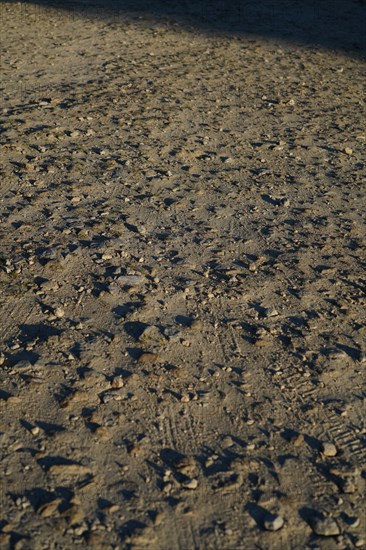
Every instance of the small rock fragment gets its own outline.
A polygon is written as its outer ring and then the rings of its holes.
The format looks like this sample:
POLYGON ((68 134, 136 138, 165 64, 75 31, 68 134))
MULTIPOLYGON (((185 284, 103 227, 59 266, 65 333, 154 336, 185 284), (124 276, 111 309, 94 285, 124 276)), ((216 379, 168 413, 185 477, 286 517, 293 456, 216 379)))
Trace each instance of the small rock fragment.
POLYGON ((188 457, 184 457, 179 460, 175 462, 174 467, 179 473, 183 475, 188 477, 192 477, 196 472, 197 474, 197 464, 195 460, 191 457, 187 456, 188 457))
POLYGON ((60 498, 58 498, 50 502, 43 504, 38 508, 38 512, 42 517, 46 518, 52 516, 57 510, 62 501, 60 498))
POLYGON ((304 435, 300 433, 292 439, 292 442, 294 446, 298 447, 302 445, 304 441, 304 435))
POLYGON ((310 525, 314 533, 320 536, 326 536, 324 537, 332 536, 336 536, 340 534, 340 529, 336 521, 332 518, 327 516, 322 515, 313 516, 310 520, 310 525))
POLYGON ((267 318, 275 317, 279 315, 278 311, 273 307, 268 307, 270 308, 265 308, 264 316, 267 318))
POLYGON ((198 486, 198 480, 196 479, 192 479, 182 482, 182 487, 184 487, 186 489, 195 490, 198 486))
POLYGON ((338 451, 337 450, 336 446, 332 443, 328 442, 323 442, 321 448, 321 450, 324 456, 327 457, 332 457, 336 456, 338 451))
POLYGON ((64 317, 65 313, 65 311, 62 307, 58 307, 54 310, 54 314, 56 318, 60 318, 64 317))
POLYGON ((149 352, 143 352, 138 358, 138 362, 147 363, 153 363, 157 361, 159 357, 159 355, 155 353, 149 352))
POLYGON ((227 448, 232 447, 235 443, 231 436, 229 435, 227 436, 225 436, 222 440, 222 444, 223 448, 227 448))
POLYGON ((125 275, 118 277, 115 281, 116 283, 122 286, 132 286, 142 284, 148 281, 146 279, 144 276, 140 275, 125 275))
POLYGON ((284 520, 282 516, 275 514, 270 513, 266 514, 263 520, 263 525, 266 530, 273 531, 277 531, 282 528, 284 524, 284 520))
POLYGON ((151 344, 161 344, 166 341, 166 337, 164 335, 157 326, 151 325, 150 325, 143 331, 139 338, 139 341, 144 343, 151 344))
POLYGON ((123 387, 124 386, 124 382, 122 377, 120 376, 115 376, 111 382, 111 387, 114 389, 119 389, 123 387))

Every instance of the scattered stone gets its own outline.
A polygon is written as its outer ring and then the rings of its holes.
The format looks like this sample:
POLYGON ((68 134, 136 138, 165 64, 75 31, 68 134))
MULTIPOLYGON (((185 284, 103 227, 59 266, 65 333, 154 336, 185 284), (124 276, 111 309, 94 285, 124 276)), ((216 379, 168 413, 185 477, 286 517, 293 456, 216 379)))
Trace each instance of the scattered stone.
POLYGON ((85 514, 81 506, 74 504, 73 503, 72 507, 67 510, 67 518, 69 525, 77 525, 81 523, 84 520, 85 514))
POLYGON ((62 501, 62 499, 58 498, 52 501, 41 505, 37 510, 40 515, 45 518, 48 517, 52 516, 58 509, 58 508, 62 501))
POLYGON ((360 519, 357 517, 348 517, 347 522, 347 524, 349 528, 353 529, 357 528, 360 524, 360 519))
POLYGON ((283 198, 282 200, 281 198, 280 204, 285 207, 289 207, 290 205, 290 200, 287 198, 283 198))
POLYGON ((150 352, 143 352, 138 358, 138 362, 147 363, 155 363, 159 358, 159 354, 150 352))
POLYGON ((304 441, 304 435, 300 433, 292 439, 292 442, 295 447, 298 447, 302 445, 304 441))
POLYGON ((328 516, 320 515, 314 515, 310 520, 310 525, 314 533, 320 536, 328 537, 329 536, 336 536, 340 534, 340 529, 336 521, 332 518, 328 516))
POLYGON ((54 315, 58 318, 60 318, 64 317, 65 313, 65 310, 61 307, 57 307, 54 311, 54 315))
POLYGON ((196 479, 192 479, 182 482, 182 487, 185 487, 183 488, 193 490, 197 489, 198 485, 198 480, 196 479))
POLYGON ((140 285, 146 283, 147 281, 146 277, 145 277, 141 275, 126 275, 118 277, 114 282, 122 286, 131 286, 140 285))
POLYGON ((49 280, 42 282, 40 286, 42 290, 43 291, 47 292, 52 291, 57 291, 59 288, 59 284, 55 281, 49 280))
POLYGON ((114 389, 119 389, 123 387, 124 385, 124 381, 122 377, 120 376, 115 376, 111 382, 111 387, 114 389))
POLYGON ((188 477, 191 477, 197 473, 197 464, 193 457, 188 457, 188 456, 182 458, 174 463, 174 468, 181 474, 188 477))
POLYGON ((99 390, 103 388, 103 387, 107 387, 107 383, 105 375, 95 370, 91 369, 84 372, 84 373, 82 378, 80 384, 84 388, 96 388, 99 390))
POLYGON ((234 445, 234 441, 231 436, 228 435, 223 438, 221 443, 223 447, 224 448, 228 448, 234 445))
POLYGON ((333 457, 337 455, 338 451, 336 447, 333 443, 327 442, 323 442, 321 446, 321 450, 323 455, 326 457, 333 457))
POLYGON ((270 513, 267 513, 263 519, 263 525, 266 530, 273 531, 277 531, 282 528, 284 524, 284 520, 282 516, 270 513))
POLYGON ((350 476, 342 477, 338 478, 337 484, 339 488, 343 493, 348 494, 352 494, 356 492, 357 490, 357 480, 356 482, 355 476, 351 475, 350 476))
POLYGON ((104 404, 106 404, 111 401, 120 401, 126 398, 128 394, 127 393, 127 389, 123 387, 122 387, 118 389, 113 389, 106 391, 103 393, 99 395, 100 401, 104 404))
POLYGON ((157 512, 153 520, 153 524, 156 526, 160 526, 164 519, 164 513, 162 512, 157 512))
POLYGON ((120 508, 121 507, 117 504, 115 504, 111 503, 103 507, 103 511, 111 514, 117 512, 120 508))
POLYGON ((265 308, 264 315, 266 318, 270 318, 275 317, 279 315, 278 311, 273 307, 268 307, 270 308, 265 308))
POLYGON ((139 338, 140 343, 151 344, 161 344, 167 341, 165 336, 157 326, 151 325, 150 325, 143 331, 139 338))

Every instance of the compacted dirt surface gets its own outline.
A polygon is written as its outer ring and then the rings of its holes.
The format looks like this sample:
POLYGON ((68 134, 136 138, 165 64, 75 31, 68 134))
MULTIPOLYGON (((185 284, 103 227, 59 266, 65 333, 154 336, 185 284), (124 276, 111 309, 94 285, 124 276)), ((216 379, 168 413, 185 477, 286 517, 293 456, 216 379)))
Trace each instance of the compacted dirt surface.
POLYGON ((0 243, 1 483, 0 547, 6 549, 242 549, 349 549, 365 547, 365 430, 366 298, 364 66, 364 1, 200 2, 193 4, 155 1, 110 7, 85 4, 2 3, 1 194, 0 243))

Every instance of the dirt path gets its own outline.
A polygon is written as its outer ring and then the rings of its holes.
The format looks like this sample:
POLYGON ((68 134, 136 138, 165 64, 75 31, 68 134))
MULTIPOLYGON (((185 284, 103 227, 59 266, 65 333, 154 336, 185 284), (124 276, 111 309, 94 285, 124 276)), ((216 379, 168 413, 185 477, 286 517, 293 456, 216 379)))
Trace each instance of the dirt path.
POLYGON ((365 416, 366 300, 364 63, 352 52, 287 41, 280 37, 213 32, 166 17, 68 9, 8 2, 1 6, 3 71, 0 247, 1 367, 1 489, 0 548, 21 549, 119 548, 172 550, 205 549, 351 549, 366 546, 363 497, 366 477, 365 416))

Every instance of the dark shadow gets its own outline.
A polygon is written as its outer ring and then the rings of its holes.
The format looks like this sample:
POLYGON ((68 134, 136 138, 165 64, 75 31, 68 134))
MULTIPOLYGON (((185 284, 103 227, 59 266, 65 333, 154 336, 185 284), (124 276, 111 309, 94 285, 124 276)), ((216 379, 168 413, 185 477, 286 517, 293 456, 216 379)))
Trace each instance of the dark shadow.
POLYGON ((118 317, 124 318, 135 310, 144 305, 143 302, 129 302, 122 305, 118 305, 113 309, 113 313, 118 317))
POLYGON ((359 361, 361 356, 361 350, 357 348, 351 347, 344 344, 337 343, 336 346, 339 349, 345 352, 350 358, 354 360, 359 361))
POLYGON ((28 363, 35 364, 38 359, 41 358, 39 354, 32 351, 25 350, 21 350, 15 354, 11 355, 10 354, 7 358, 8 360, 11 365, 16 367, 17 364, 23 361, 30 362, 28 363))
POLYGON ((306 46, 317 46, 333 50, 339 50, 356 57, 364 54, 366 50, 365 11, 366 7, 364 0, 230 0, 195 0, 83 0, 79 1, 61 0, 25 0, 32 3, 64 10, 73 14, 93 18, 102 18, 112 25, 128 22, 132 20, 141 19, 151 23, 177 24, 190 30, 226 35, 271 39, 291 44, 300 44, 306 46))
POLYGON ((223 453, 219 456, 209 465, 207 463, 207 459, 217 454, 212 448, 208 447, 204 447, 202 455, 198 457, 198 460, 201 465, 203 472, 206 477, 212 476, 216 474, 226 473, 230 471, 232 462, 241 455, 235 452, 230 451, 230 449, 225 449, 223 453))
POLYGON ((140 348, 126 348, 126 350, 129 355, 133 360, 137 361, 143 353, 143 350, 140 348))
POLYGON ((267 510, 261 506, 260 506, 253 502, 249 502, 245 507, 245 509, 249 514, 255 521, 260 528, 264 528, 263 527, 264 518, 268 517, 272 514, 269 514, 268 510, 267 510))
POLYGON ((30 431, 33 427, 34 426, 27 421, 23 419, 20 419, 19 421, 20 425, 28 431, 30 431))
POLYGON ((277 459, 277 460, 279 464, 281 467, 284 466, 287 461, 292 460, 298 460, 298 458, 296 455, 287 453, 289 454, 279 455, 277 459))
POLYGON ((131 500, 135 498, 136 498, 136 491, 132 491, 129 489, 122 489, 120 492, 121 496, 126 500, 131 500))
POLYGON ((51 336, 56 336, 61 334, 61 330, 57 329, 54 327, 47 325, 43 323, 38 323, 36 324, 24 324, 20 325, 21 332, 19 340, 23 344, 34 340, 37 338, 39 342, 43 342, 47 340, 51 336))
POLYGON ((124 328, 127 334, 136 340, 138 340, 141 335, 144 331, 149 325, 148 324, 136 321, 137 322, 127 322, 124 324, 124 328))
MULTIPOLYGON (((315 451, 319 452, 322 448, 322 442, 319 440, 311 436, 304 434, 304 440, 305 442, 309 447, 315 451)), ((281 437, 287 441, 290 442, 294 440, 300 433, 290 428, 286 427, 281 433, 281 437)))
POLYGON ((32 457, 34 457, 38 455, 39 454, 39 450, 29 447, 21 447, 15 452, 20 453, 27 453, 32 457))
POLYGON ((6 401, 11 397, 13 397, 11 396, 13 395, 8 392, 1 390, 0 391, 0 400, 4 400, 6 401))
POLYGON ((193 322, 193 318, 183 315, 177 315, 175 319, 175 320, 177 323, 178 324, 185 327, 189 327, 191 326, 193 322))
POLYGON ((39 421, 38 421, 34 423, 48 435, 51 436, 55 434, 60 432, 65 431, 65 427, 61 425, 47 422, 39 421))
POLYGON ((140 531, 143 531, 146 527, 147 525, 137 520, 130 520, 124 524, 119 531, 119 534, 122 539, 133 536, 135 534, 140 531))
POLYGON ((112 502, 104 498, 98 498, 97 504, 98 506, 101 510, 108 509, 112 504, 112 502))
POLYGON ((309 447, 315 451, 320 452, 322 448, 322 442, 312 436, 306 435, 305 433, 304 437, 304 441, 308 444, 309 447))
POLYGON ((40 505, 53 501, 55 497, 55 494, 40 487, 35 487, 30 490, 24 493, 27 498, 36 512, 40 505))
POLYGON ((173 449, 169 448, 163 448, 160 453, 160 457, 164 463, 164 464, 170 468, 174 467, 174 464, 178 462, 179 460, 183 459, 185 455, 173 449))

